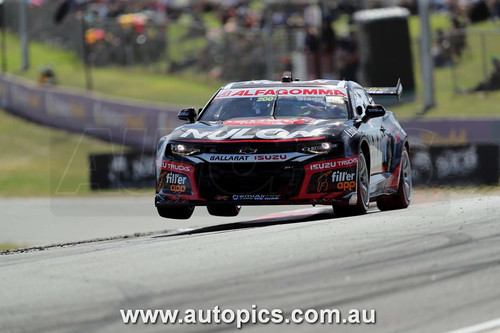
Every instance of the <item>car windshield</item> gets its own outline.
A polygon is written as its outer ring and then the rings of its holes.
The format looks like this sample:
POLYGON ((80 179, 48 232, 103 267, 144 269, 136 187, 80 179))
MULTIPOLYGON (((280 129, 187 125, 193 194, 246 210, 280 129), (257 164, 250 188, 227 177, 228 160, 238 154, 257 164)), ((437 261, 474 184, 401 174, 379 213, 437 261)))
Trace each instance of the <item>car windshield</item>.
POLYGON ((247 97, 234 97, 216 98, 210 103, 201 116, 200 121, 223 121, 236 118, 301 118, 326 119, 347 119, 347 107, 346 100, 341 96, 285 96, 279 95, 277 96, 247 97))

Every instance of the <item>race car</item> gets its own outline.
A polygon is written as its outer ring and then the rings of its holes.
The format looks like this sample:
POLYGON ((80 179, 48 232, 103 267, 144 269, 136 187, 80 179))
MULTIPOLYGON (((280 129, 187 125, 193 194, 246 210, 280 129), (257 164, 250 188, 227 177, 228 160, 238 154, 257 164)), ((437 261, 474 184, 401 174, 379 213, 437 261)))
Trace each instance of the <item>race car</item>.
POLYGON ((372 95, 393 95, 401 99, 402 87, 399 81, 395 87, 364 88, 354 81, 322 80, 299 81, 286 74, 280 81, 261 80, 231 83, 220 88, 202 109, 189 108, 179 111, 178 118, 187 122, 159 140, 156 159, 156 188, 155 205, 161 218, 189 219, 196 206, 206 206, 209 214, 217 216, 236 216, 244 205, 276 205, 291 204, 332 205, 336 216, 365 214, 371 201, 376 201, 379 210, 402 209, 409 205, 412 193, 409 138, 392 113, 374 102, 372 95))

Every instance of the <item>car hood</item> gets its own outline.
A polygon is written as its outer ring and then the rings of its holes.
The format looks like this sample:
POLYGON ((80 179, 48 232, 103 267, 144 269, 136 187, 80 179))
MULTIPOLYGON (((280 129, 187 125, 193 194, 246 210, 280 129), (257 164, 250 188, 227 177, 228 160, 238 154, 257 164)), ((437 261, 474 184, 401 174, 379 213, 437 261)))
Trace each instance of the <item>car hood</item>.
POLYGON ((296 118, 288 119, 235 119, 222 122, 199 122, 192 124, 186 124, 176 129, 171 135, 170 140, 176 141, 199 142, 206 142, 267 141, 287 141, 318 140, 330 137, 340 136, 342 131, 346 129, 348 125, 346 120, 319 120, 308 118, 296 118))

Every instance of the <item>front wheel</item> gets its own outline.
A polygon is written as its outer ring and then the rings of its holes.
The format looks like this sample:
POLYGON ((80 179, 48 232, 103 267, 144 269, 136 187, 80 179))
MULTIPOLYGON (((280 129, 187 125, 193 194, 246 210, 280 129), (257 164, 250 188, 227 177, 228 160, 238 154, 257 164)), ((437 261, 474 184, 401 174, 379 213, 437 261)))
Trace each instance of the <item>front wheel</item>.
POLYGON ((382 197, 377 200, 377 207, 382 211, 400 209, 407 208, 410 204, 412 192, 412 176, 410 160, 409 155, 405 147, 402 153, 400 165, 401 165, 400 178, 397 193, 392 195, 382 197))
POLYGON ((216 205, 210 206, 211 205, 207 206, 207 209, 210 215, 216 216, 227 217, 233 217, 238 215, 240 211, 241 207, 236 205, 216 205))
POLYGON ((192 215, 194 211, 194 206, 157 206, 157 210, 159 215, 164 218, 177 219, 189 219, 192 215))
POLYGON ((357 170, 356 177, 356 192, 357 200, 355 205, 349 206, 334 206, 333 208, 336 216, 341 217, 348 216, 365 214, 368 209, 370 199, 369 192, 369 178, 370 174, 368 166, 363 152, 360 152, 358 158, 357 170))

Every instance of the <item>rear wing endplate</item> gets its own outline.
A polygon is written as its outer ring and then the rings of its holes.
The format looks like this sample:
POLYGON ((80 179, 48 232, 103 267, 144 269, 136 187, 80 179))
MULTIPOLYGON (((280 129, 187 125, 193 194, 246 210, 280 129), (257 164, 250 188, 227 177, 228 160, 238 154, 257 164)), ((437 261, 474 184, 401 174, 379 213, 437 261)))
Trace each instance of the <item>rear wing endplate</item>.
POLYGON ((403 88, 399 78, 398 81, 395 87, 366 87, 364 88, 367 93, 373 96, 380 95, 393 95, 397 97, 398 101, 400 101, 402 96, 403 88))

